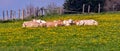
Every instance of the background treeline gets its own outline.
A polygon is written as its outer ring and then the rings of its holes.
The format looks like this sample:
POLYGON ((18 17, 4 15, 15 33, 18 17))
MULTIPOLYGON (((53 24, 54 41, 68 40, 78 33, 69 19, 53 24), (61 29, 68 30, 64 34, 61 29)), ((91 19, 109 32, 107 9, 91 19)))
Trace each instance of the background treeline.
POLYGON ((98 10, 99 5, 100 3, 100 8, 101 12, 106 11, 119 11, 120 9, 120 0, 66 0, 63 6, 64 6, 64 9, 67 10, 71 11, 82 12, 83 8, 83 4, 85 4, 85 8, 84 9, 86 13, 88 10, 88 8, 90 8, 90 12, 97 12, 98 10))

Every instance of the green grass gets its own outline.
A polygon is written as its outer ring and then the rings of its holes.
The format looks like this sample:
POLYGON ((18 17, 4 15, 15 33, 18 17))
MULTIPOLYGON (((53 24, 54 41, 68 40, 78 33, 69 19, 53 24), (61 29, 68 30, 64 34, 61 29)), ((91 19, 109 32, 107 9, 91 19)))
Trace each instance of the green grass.
POLYGON ((74 20, 89 19, 93 19, 97 21, 98 21, 99 25, 97 26, 74 26, 76 25, 65 27, 61 27, 41 28, 42 27, 36 28, 22 28, 22 25, 23 21, 8 22, 4 23, 0 23, 0 50, 3 51, 119 51, 120 49, 120 13, 113 13, 115 14, 107 13, 104 13, 100 14, 76 14, 64 15, 60 15, 46 16, 40 19, 43 19, 49 21, 61 19, 68 19, 70 18, 74 20))

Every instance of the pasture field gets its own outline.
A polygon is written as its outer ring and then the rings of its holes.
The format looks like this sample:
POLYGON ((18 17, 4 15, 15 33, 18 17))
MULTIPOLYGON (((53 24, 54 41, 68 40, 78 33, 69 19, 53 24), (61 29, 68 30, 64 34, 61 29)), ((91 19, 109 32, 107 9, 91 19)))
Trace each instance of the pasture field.
POLYGON ((46 27, 40 28, 42 27, 34 28, 22 28, 22 25, 23 21, 8 22, 4 23, 0 23, 0 51, 120 51, 120 13, 103 13, 99 14, 78 14, 60 15, 46 16, 42 18, 39 19, 41 19, 49 21, 61 19, 70 19, 70 18, 74 20, 89 19, 93 19, 97 21, 98 21, 99 25, 97 26, 76 26, 76 25, 65 27, 66 26, 60 27, 56 27, 44 28, 46 27))

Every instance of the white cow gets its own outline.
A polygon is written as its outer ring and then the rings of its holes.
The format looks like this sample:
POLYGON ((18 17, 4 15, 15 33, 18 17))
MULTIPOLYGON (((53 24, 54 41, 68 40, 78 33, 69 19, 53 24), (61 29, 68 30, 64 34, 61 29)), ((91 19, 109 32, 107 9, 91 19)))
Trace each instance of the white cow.
POLYGON ((71 19, 67 20, 64 20, 63 23, 65 26, 69 26, 73 24, 73 20, 71 19))
POLYGON ((84 21, 77 20, 75 21, 74 22, 75 25, 81 25, 79 26, 84 25, 84 21))
POLYGON ((39 27, 39 23, 38 22, 28 21, 26 22, 25 22, 21 25, 24 27, 39 27))
POLYGON ((81 20, 75 21, 76 26, 77 25, 81 25, 79 26, 84 25, 98 25, 98 22, 94 20, 90 19, 92 20, 81 20))
POLYGON ((39 19, 40 20, 33 19, 32 21, 28 21, 24 22, 22 26, 25 27, 41 27, 45 26, 46 21, 39 19))
POLYGON ((98 25, 98 22, 94 20, 80 20, 84 22, 84 25, 98 25))

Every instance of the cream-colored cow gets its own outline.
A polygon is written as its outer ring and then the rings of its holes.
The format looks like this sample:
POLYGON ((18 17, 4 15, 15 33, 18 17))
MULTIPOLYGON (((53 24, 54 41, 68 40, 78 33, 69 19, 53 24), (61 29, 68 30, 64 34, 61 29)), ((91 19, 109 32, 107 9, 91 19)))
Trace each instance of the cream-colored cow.
POLYGON ((24 27, 39 27, 39 23, 38 22, 28 21, 26 22, 25 22, 21 25, 24 27))
POLYGON ((75 24, 80 26, 83 25, 98 25, 98 22, 94 20, 90 19, 92 20, 82 20, 74 21, 75 24))
POLYGON ((63 26, 64 24, 63 25, 63 20, 53 20, 55 21, 50 21, 46 22, 46 27, 54 27, 63 26))
POLYGON ((64 20, 63 22, 64 26, 69 26, 73 24, 73 20, 71 19, 67 20, 64 20))

